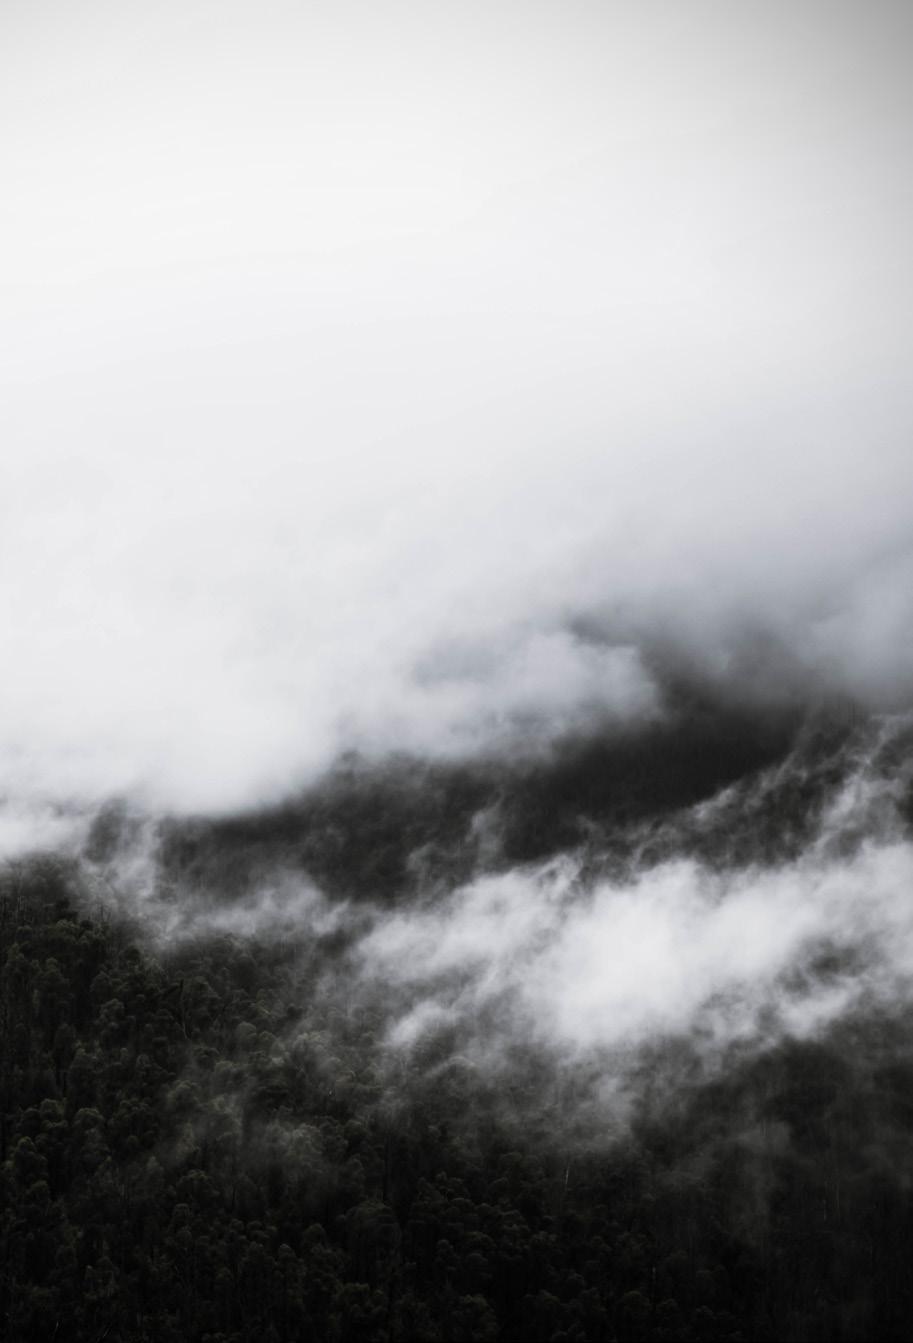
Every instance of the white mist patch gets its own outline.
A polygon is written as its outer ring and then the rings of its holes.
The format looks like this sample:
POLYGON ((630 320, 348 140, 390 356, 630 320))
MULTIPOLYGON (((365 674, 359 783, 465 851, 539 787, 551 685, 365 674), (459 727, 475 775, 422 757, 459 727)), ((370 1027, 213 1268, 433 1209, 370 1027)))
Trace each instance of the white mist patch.
MULTIPOLYGON (((416 746, 433 754, 451 747, 480 751, 517 750, 536 741, 544 731, 546 735, 585 729, 595 723, 608 724, 645 722, 661 713, 660 701, 637 649, 631 646, 601 647, 585 643, 566 630, 513 630, 508 641, 495 635, 473 646, 435 648, 415 671, 414 700, 423 707, 426 734, 417 740, 407 724, 402 723, 399 736, 390 735, 389 747, 416 746), (446 724, 450 727, 450 742, 442 735, 446 724)), ((366 722, 363 731, 368 736, 371 727, 366 722)))
POLYGON ((212 897, 196 900, 183 894, 169 903, 158 894, 151 894, 140 907, 146 930, 165 944, 176 944, 185 939, 227 936, 242 940, 261 938, 279 939, 288 938, 301 942, 331 933, 345 923, 347 911, 343 905, 329 906, 319 891, 307 882, 277 875, 261 885, 245 899, 221 904, 212 897))
POLYGON ((593 879, 593 857, 566 856, 542 866, 481 875, 455 891, 381 917, 357 947, 359 974, 368 984, 380 981, 400 991, 389 1039, 393 1048, 407 1048, 444 1027, 458 1027, 482 1054, 497 1054, 519 1038, 555 1047, 563 1058, 622 1052, 668 1038, 689 1038, 716 1052, 735 1044, 754 1046, 785 1035, 814 1035, 854 1009, 913 1003, 913 848, 902 816, 911 781, 908 717, 884 718, 842 749, 843 782, 831 785, 804 844, 790 860, 721 867, 683 855, 687 818, 724 857, 739 796, 749 818, 760 804, 797 805, 810 768, 822 768, 822 759, 799 752, 756 778, 750 791, 729 790, 661 824, 674 857, 647 866, 635 858, 623 879, 593 879))
POLYGON ((0 798, 0 861, 15 858, 27 853, 51 850, 75 854, 84 841, 92 815, 63 808, 52 800, 36 798, 0 798))
POLYGON ((147 820, 127 847, 112 862, 83 864, 83 878, 97 898, 139 923, 145 935, 161 946, 176 946, 187 940, 226 937, 240 941, 261 939, 282 940, 301 946, 354 924, 352 913, 345 902, 329 902, 321 891, 298 873, 292 874, 276 868, 239 897, 230 900, 216 892, 176 887, 164 879, 159 862, 157 825, 147 820))
POLYGON ((700 1036, 719 1046, 783 1033, 814 1034, 859 1002, 906 1000, 913 989, 913 845, 898 842, 865 846, 850 862, 824 861, 815 853, 782 868, 721 876, 687 860, 665 863, 624 886, 602 885, 584 892, 570 866, 481 878, 432 910, 401 913, 381 923, 359 946, 363 974, 412 988, 417 1004, 393 1029, 391 1043, 405 1045, 446 1021, 473 1020, 489 1003, 508 1003, 504 1039, 478 1042, 484 1047, 507 1043, 518 1027, 540 1041, 573 1052, 640 1046, 663 1036, 700 1036))

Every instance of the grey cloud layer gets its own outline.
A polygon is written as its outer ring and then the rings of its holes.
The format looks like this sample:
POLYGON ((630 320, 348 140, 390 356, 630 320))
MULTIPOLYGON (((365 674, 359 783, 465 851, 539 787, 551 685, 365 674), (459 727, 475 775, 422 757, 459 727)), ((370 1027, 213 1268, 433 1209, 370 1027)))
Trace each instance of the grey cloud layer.
POLYGON ((663 710, 644 649, 662 632, 717 676, 742 675, 740 631, 760 625, 780 642, 782 670, 804 685, 836 687, 876 704, 904 704, 913 682, 911 291, 910 13, 904 5, 745 5, 395 6, 189 5, 80 7, 79 25, 59 4, 6 7, 3 170, 11 202, 3 253, 9 299, 0 320, 6 424, 0 482, 0 747, 11 849, 21 843, 28 811, 125 791, 174 810, 231 808, 280 794, 314 777, 345 747, 454 755, 510 750, 598 722, 639 721, 663 710))

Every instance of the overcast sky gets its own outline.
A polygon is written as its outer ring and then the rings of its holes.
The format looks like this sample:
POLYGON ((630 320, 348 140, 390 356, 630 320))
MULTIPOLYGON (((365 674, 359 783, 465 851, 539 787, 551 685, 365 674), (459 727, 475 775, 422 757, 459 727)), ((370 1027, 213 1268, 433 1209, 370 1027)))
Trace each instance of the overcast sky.
POLYGON ((908 703, 913 682, 913 78, 913 7, 835 0, 415 3, 0 0, 0 397, 0 757, 7 796, 91 799, 127 789, 159 807, 221 809, 276 796, 315 776, 343 746, 453 753, 516 746, 517 723, 547 734, 599 715, 625 720, 662 711, 637 645, 645 630, 671 629, 719 671, 737 629, 756 622, 774 630, 809 676, 881 704, 908 703), (582 616, 606 632, 603 642, 579 639, 582 616))

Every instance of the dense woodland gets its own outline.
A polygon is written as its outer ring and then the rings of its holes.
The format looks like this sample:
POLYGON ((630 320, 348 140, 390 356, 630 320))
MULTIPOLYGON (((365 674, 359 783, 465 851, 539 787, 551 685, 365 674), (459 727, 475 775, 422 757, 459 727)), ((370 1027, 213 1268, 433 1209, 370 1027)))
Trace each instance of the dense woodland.
POLYGON ((562 1124, 541 1060, 518 1058, 511 1079, 486 1079, 452 1056, 417 1055, 400 1074, 386 1064, 370 1009, 347 1011, 315 990, 318 954, 290 944, 199 937, 158 953, 87 895, 74 868, 43 858, 9 866, 2 878, 2 1080, 0 1084, 0 1322, 8 1340, 365 1340, 675 1340, 907 1338, 913 1310, 909 1249, 913 1239, 913 1061, 909 1020, 872 1014, 815 1043, 784 1041, 709 1080, 689 1079, 679 1057, 676 1085, 662 1059, 644 1060, 644 1091, 626 1131, 610 1136, 594 1118, 562 1124))

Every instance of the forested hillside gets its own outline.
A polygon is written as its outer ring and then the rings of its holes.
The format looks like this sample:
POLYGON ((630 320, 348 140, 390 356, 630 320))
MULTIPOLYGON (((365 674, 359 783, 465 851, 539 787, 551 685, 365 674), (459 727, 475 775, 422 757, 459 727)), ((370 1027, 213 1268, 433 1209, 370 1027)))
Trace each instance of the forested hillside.
MULTIPOLYGON (((249 882, 264 869, 267 843, 289 845, 290 815, 248 832, 162 829, 157 916, 178 898, 175 882, 193 880, 208 893, 179 935, 157 937, 139 902, 131 915, 97 881, 131 827, 111 811, 94 826, 82 859, 26 858, 4 868, 0 901, 2 988, 2 1306, 3 1336, 18 1340, 240 1340, 509 1341, 905 1339, 913 1306, 908 1249, 913 1233, 913 1053, 910 1008, 869 997, 812 1029, 725 1040, 711 1057, 699 1032, 656 1033, 609 1056, 573 1051, 514 1029, 495 1061, 473 1051, 473 1033, 504 1031, 510 1001, 487 1003, 479 1019, 445 1020, 399 1048, 391 1043, 391 1017, 403 1009, 395 986, 361 982, 353 950, 365 912, 366 872, 349 876, 344 921, 319 928, 251 919, 249 882), (215 858, 230 838, 249 860, 223 910, 247 909, 245 925, 218 926, 212 903, 215 858)), ((709 851, 715 834, 729 837, 728 865, 754 861, 733 814, 759 845, 779 814, 811 814, 858 763, 846 736, 818 728, 802 737, 792 759, 705 804, 680 810, 640 832, 641 863, 660 863, 672 842, 709 851)), ((790 973, 834 988, 862 971, 848 948, 832 945, 790 973)), ((359 784, 368 848, 392 872, 401 857, 388 823, 388 849, 379 844, 378 797, 359 784)), ((432 792, 424 822, 438 837, 438 878, 447 868, 456 833, 439 834, 432 792)), ((309 802, 329 836, 327 796, 309 802)), ((402 800, 403 783, 386 795, 388 820, 402 800)), ((419 897, 387 873, 401 903, 419 897)), ((582 872, 596 864, 592 826, 582 872)), ((845 826, 843 854, 856 843, 845 826)), ((618 846, 602 863, 618 866, 618 846)))
POLYGON ((883 0, 0 0, 0 1343, 907 1343, 913 1333, 913 2, 883 0))

